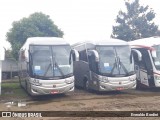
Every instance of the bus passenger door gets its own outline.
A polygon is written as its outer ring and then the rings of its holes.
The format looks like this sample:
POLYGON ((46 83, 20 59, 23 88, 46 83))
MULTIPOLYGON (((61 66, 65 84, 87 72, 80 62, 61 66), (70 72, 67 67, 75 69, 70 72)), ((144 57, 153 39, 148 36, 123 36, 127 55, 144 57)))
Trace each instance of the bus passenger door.
POLYGON ((95 77, 97 73, 98 68, 98 64, 97 64, 99 61, 99 55, 97 51, 95 50, 89 50, 88 53, 88 57, 89 69, 88 74, 90 83, 89 81, 89 83, 91 88, 97 90, 98 90, 99 86, 98 80, 99 81, 97 78, 98 77, 95 77))
POLYGON ((75 78, 74 82, 76 83, 76 78, 78 78, 78 74, 77 76, 78 71, 77 67, 80 66, 77 64, 79 64, 78 60, 79 62, 79 54, 77 50, 73 49, 72 49, 70 53, 69 62, 70 65, 73 65, 73 70, 74 80, 75 78))
POLYGON ((147 50, 143 49, 137 49, 139 50, 135 49, 132 49, 133 54, 134 58, 135 65, 135 69, 137 80, 138 85, 141 84, 145 86, 149 86, 148 71, 146 59, 150 59, 146 57, 148 56, 148 54, 147 50))
POLYGON ((148 60, 149 60, 149 55, 147 50, 145 49, 141 49, 142 56, 142 60, 139 62, 140 76, 140 80, 141 84, 146 86, 149 87, 149 79, 151 78, 148 78, 149 72, 148 64, 150 64, 148 60))
POLYGON ((140 78, 139 76, 140 80, 140 83, 146 86, 149 86, 148 79, 147 70, 145 68, 141 67, 140 70, 140 78))
MULTIPOLYGON (((77 61, 79 61, 79 54, 77 50, 73 49, 72 49, 70 53, 69 60, 69 64, 71 65, 72 63, 74 67, 74 63, 77 61)), ((73 67, 73 69, 74 69, 74 68, 73 67)))
POLYGON ((130 58, 132 62, 132 56, 133 54, 134 64, 134 69, 136 73, 137 82, 140 83, 141 83, 140 70, 140 63, 142 60, 142 55, 140 51, 135 49, 132 49, 132 51, 131 58, 130 58))
POLYGON ((144 59, 145 69, 146 69, 147 77, 146 76, 148 84, 146 85, 149 87, 155 87, 155 83, 153 77, 152 78, 153 74, 153 66, 151 62, 152 61, 152 57, 150 55, 150 50, 144 50, 144 54, 143 52, 144 55, 142 59, 144 59))

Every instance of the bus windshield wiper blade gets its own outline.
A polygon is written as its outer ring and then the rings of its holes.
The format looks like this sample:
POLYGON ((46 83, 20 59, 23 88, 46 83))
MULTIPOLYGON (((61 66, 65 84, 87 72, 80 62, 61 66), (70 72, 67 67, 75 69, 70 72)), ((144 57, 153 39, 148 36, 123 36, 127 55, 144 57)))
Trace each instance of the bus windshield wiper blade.
POLYGON ((110 73, 112 76, 113 74, 113 72, 117 65, 116 61, 116 59, 113 67, 110 73))
POLYGON ((118 57, 119 56, 115 57, 115 62, 113 67, 111 73, 113 76, 113 72, 115 68, 118 69, 118 70, 120 74, 119 66, 120 62, 120 58, 118 57))
POLYGON ((60 67, 59 66, 55 60, 55 64, 59 70, 62 76, 64 76, 64 74, 60 67))
POLYGON ((120 64, 121 65, 123 69, 126 74, 129 74, 128 70, 126 68, 121 61, 120 64))
MULTIPOLYGON (((118 57, 118 67, 120 65, 123 69, 126 74, 129 74, 128 71, 124 65, 121 61, 119 55, 118 57)), ((120 73, 120 70, 119 71, 120 73)))
POLYGON ((47 69, 44 74, 44 78, 45 77, 48 71, 51 66, 51 63, 50 63, 47 68, 47 69))
POLYGON ((120 60, 120 58, 118 56, 116 59, 115 57, 115 62, 111 72, 112 75, 115 68, 117 68, 119 72, 120 75, 120 70, 119 66, 122 66, 123 69, 126 74, 129 74, 128 71, 120 60))

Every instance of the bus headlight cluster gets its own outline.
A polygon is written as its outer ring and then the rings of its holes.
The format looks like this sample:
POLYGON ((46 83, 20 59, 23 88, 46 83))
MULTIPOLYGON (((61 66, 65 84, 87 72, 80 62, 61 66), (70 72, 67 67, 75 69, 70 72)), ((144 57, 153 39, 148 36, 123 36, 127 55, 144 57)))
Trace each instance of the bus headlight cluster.
POLYGON ((137 78, 129 77, 130 82, 131 81, 135 81, 136 79, 137 78))
POLYGON ((154 75, 154 77, 156 80, 160 80, 160 76, 158 75, 154 75))
POLYGON ((99 79, 100 81, 105 83, 109 82, 108 77, 103 76, 99 77, 99 79))
POLYGON ((66 78, 65 81, 67 84, 70 84, 74 82, 74 77, 70 78, 66 78))
POLYGON ((38 82, 40 81, 36 79, 33 79, 31 83, 34 85, 39 86, 43 85, 41 84, 43 83, 38 82))

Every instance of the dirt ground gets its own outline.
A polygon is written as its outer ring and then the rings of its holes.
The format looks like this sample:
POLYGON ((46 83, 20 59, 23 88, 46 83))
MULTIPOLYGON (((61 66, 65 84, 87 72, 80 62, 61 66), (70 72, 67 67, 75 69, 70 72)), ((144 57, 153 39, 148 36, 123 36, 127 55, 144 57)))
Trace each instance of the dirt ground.
MULTIPOLYGON (((61 95, 43 96, 35 98, 24 99, 22 100, 17 99, 11 100, 1 100, 0 105, 0 111, 87 111, 140 111, 155 111, 159 112, 160 110, 160 90, 155 89, 135 90, 130 90, 114 92, 105 92, 101 93, 91 92, 87 92, 81 89, 76 89, 75 92, 64 94, 66 95, 61 95), (21 102, 21 107, 20 105, 21 102)), ((105 117, 92 117, 92 114, 88 117, 66 117, 62 115, 63 116, 51 117, 47 117, 37 118, 40 120, 63 120, 61 119, 70 120, 85 120, 83 119, 90 120, 120 120, 118 119, 123 120, 122 119, 126 120, 130 119, 131 120, 140 120, 138 119, 145 120, 159 120, 160 118, 158 117, 105 117)), ((23 120, 26 118, 22 118, 18 117, 16 118, 12 118, 10 119, 17 120, 23 120)), ((31 119, 38 119, 36 118, 28 118, 31 119)), ((3 118, 4 120, 10 118, 3 118)))

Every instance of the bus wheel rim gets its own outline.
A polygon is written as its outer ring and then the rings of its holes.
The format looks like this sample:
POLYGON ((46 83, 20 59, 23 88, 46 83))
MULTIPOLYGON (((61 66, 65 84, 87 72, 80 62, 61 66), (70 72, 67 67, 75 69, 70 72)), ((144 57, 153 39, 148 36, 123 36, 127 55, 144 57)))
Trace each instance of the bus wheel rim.
POLYGON ((89 87, 89 83, 87 79, 86 84, 86 88, 88 91, 89 87))

